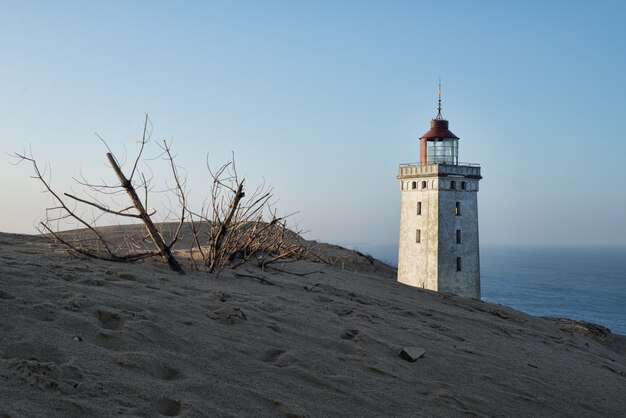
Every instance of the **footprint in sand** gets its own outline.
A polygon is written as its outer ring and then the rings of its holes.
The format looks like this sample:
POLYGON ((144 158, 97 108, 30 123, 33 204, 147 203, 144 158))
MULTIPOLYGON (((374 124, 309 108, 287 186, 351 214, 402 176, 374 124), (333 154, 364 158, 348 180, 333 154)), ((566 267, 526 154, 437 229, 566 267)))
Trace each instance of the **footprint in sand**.
POLYGON ((74 282, 78 280, 79 280, 80 276, 71 272, 61 271, 62 272, 58 272, 54 275, 60 279, 69 282, 74 282))
POLYGON ((117 275, 118 278, 129 281, 136 281, 139 279, 138 276, 135 275, 130 273, 121 273, 117 275))
POLYGON ((124 340, 117 335, 117 333, 108 331, 101 331, 96 335, 96 339, 95 344, 105 349, 110 350, 118 351, 122 350, 126 348, 126 344, 124 340))
POLYGON ((346 316, 350 316, 355 314, 355 310, 346 306, 342 306, 337 308, 334 311, 337 315, 342 317, 346 316))
POLYGON ((236 324, 247 319, 245 312, 239 308, 235 307, 226 307, 206 314, 208 318, 221 323, 229 325, 236 324))
POLYGON ((164 380, 169 381, 180 379, 182 375, 179 371, 173 368, 161 366, 156 367, 156 373, 157 371, 159 377, 164 380))
POLYGON ((431 323, 430 326, 433 329, 440 332, 446 332, 450 331, 450 329, 441 324, 437 323, 431 323))
POLYGON ((269 401, 273 409, 277 412, 276 416, 282 416, 292 418, 302 418, 310 416, 304 412, 299 412, 291 407, 279 401, 268 398, 264 398, 269 401))
POLYGON ((79 281, 78 283, 85 285, 94 286, 102 286, 105 284, 104 281, 97 279, 91 278, 87 278, 79 281))
POLYGON ((33 316, 37 319, 41 321, 48 322, 52 322, 56 320, 57 316, 56 307, 50 304, 46 303, 42 303, 33 306, 33 316))
POLYGON ((341 338, 346 340, 357 341, 361 341, 362 339, 362 335, 359 330, 349 329, 347 330, 346 330, 341 334, 341 338))
POLYGON ((210 293, 210 297, 213 299, 217 299, 221 301, 221 302, 225 302, 231 298, 232 296, 229 294, 225 292, 221 291, 214 291, 210 293))
POLYGON ((50 390, 54 392, 63 394, 72 393, 79 383, 75 381, 66 379, 65 376, 64 368, 59 366, 55 363, 47 362, 43 362, 36 360, 11 359, 7 360, 0 360, 0 365, 6 375, 18 378, 21 382, 26 384, 41 391, 50 390))
POLYGON ((68 294, 65 298, 62 308, 69 311, 79 312, 83 306, 90 304, 86 296, 82 294, 68 294))
POLYGON ((114 362, 124 369, 135 371, 161 380, 170 381, 176 380, 182 378, 182 373, 175 369, 166 365, 158 358, 147 353, 133 352, 114 353, 114 362))
POLYGON ((261 361, 265 363, 269 363, 273 366, 281 368, 290 366, 295 364, 299 362, 298 358, 292 354, 284 350, 280 349, 271 349, 264 352, 260 358, 261 361))
POLYGON ((275 332, 280 333, 281 333, 284 331, 282 327, 281 327, 277 324, 273 323, 273 324, 268 325, 268 329, 269 328, 275 332))
POLYGON ((161 398, 157 403, 157 409, 160 414, 166 416, 177 416, 181 413, 182 409, 182 404, 178 401, 166 398, 161 398))
POLYGON ((261 356, 261 361, 266 362, 276 362, 285 352, 285 350, 277 349, 272 349, 267 351, 261 356))
POLYGON ((120 330, 126 328, 126 323, 118 312, 111 311, 105 310, 97 310, 97 318, 103 328, 111 330, 120 330))

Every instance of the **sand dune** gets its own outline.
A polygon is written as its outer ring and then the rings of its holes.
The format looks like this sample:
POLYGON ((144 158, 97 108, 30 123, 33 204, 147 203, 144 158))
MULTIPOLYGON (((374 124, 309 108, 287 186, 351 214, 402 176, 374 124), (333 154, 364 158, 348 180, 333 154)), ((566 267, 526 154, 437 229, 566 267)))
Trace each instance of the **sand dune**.
MULTIPOLYGON (((506 307, 407 287, 394 281, 389 269, 353 253, 338 257, 344 268, 303 261, 282 265, 284 272, 262 271, 251 264, 216 275, 193 271, 182 277, 157 261, 123 264, 75 258, 37 237, 0 233, 0 417, 59 416, 429 416, 623 416, 626 412, 626 358, 624 338, 601 332, 578 332, 589 327, 533 317, 506 307), (413 364, 398 356, 404 346, 421 346, 427 353, 413 364)), ((327 246, 338 253, 345 250, 327 246)))

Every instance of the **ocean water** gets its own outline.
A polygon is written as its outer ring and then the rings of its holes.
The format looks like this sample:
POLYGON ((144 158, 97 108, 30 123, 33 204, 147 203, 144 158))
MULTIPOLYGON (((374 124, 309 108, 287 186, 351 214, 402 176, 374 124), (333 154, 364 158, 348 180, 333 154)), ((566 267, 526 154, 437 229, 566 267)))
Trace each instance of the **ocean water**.
MULTIPOLYGON (((497 246, 481 245, 481 288, 483 300, 509 306, 536 316, 547 316, 564 317, 592 322, 608 327, 614 333, 626 335, 626 247, 605 247, 511 246, 497 246)), ((369 245, 344 245, 350 248, 356 248, 390 264, 397 265, 397 246, 369 245)))
POLYGON ((481 286, 483 300, 498 303, 538 316, 553 316, 584 320, 606 326, 614 333, 626 335, 626 248, 608 247, 579 247, 481 246, 481 286))

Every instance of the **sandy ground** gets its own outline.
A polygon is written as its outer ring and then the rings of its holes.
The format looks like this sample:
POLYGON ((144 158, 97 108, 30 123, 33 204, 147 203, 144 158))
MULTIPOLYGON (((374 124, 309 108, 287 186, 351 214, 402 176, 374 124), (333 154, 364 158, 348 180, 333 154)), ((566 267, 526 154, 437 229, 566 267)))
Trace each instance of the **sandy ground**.
POLYGON ((263 271, 251 264, 215 276, 193 271, 182 277, 155 260, 130 265, 74 258, 37 237, 0 233, 0 417, 89 416, 314 416, 403 416, 626 416, 626 359, 624 338, 575 323, 536 318, 506 307, 407 287, 394 281, 392 271, 357 255, 336 257, 342 268, 304 261, 278 266, 288 272, 263 271), (425 356, 412 363, 397 355, 404 346, 425 348, 425 356))

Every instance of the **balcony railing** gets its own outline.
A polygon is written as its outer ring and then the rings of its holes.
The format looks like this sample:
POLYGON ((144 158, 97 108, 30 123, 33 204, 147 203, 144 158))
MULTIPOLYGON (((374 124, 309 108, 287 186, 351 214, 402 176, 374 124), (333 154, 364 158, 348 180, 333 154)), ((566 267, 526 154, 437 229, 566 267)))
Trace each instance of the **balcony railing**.
POLYGON ((455 164, 437 163, 426 163, 416 162, 412 162, 410 163, 404 163, 400 164, 400 167, 413 166, 439 165, 448 166, 457 166, 476 167, 480 167, 480 164, 472 163, 459 163, 455 164))
POLYGON ((398 175, 398 178, 407 177, 417 177, 437 175, 453 175, 470 176, 480 178, 481 176, 481 168, 479 164, 468 163, 450 164, 434 163, 436 164, 422 164, 418 162, 410 163, 400 164, 398 175))

